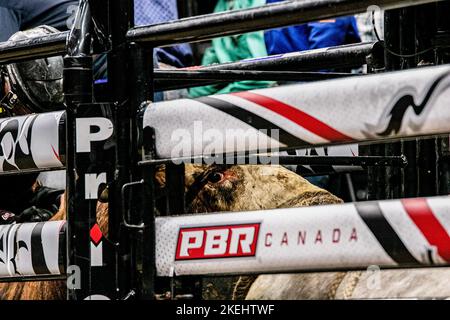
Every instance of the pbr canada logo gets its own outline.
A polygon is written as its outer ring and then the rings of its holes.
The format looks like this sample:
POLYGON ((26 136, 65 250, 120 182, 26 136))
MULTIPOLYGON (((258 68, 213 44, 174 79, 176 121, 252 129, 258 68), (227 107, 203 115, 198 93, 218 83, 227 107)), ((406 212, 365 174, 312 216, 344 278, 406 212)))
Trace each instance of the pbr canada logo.
POLYGON ((256 255, 256 249, 260 226, 260 223, 247 224, 220 226, 215 226, 188 228, 181 228, 179 232, 175 260, 213 259, 222 258, 251 257, 256 255))

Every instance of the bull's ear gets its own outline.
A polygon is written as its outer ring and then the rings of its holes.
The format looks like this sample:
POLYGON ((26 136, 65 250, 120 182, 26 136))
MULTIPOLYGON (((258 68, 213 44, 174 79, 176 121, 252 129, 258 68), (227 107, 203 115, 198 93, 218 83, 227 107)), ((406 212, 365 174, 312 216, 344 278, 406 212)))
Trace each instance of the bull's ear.
POLYGON ((165 165, 160 165, 155 168, 155 174, 154 179, 155 177, 155 183, 156 189, 160 189, 165 188, 166 184, 165 167, 165 165))
POLYGON ((185 192, 189 192, 188 191, 195 182, 202 176, 204 176, 208 169, 208 166, 204 165, 194 164, 186 164, 185 167, 185 192))
POLYGON ((157 213, 156 211, 156 216, 165 215, 167 211, 166 206, 166 184, 165 165, 159 165, 155 167, 154 181, 155 185, 154 193, 155 191, 155 202, 157 213))

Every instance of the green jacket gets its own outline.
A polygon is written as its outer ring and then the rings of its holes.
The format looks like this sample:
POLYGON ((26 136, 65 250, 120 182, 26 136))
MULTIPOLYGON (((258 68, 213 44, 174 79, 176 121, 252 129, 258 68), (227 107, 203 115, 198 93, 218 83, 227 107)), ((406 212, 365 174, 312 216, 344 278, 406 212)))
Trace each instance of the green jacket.
MULTIPOLYGON (((202 61, 202 65, 219 64, 247 59, 267 56, 267 52, 264 37, 264 32, 260 31, 239 35, 213 39, 212 46, 205 51, 202 61)), ((214 85, 192 88, 189 93, 192 98, 214 94, 220 94, 250 90, 260 88, 265 88, 274 84, 274 82, 268 81, 241 81, 236 83, 214 85)), ((219 12, 243 9, 265 5, 266 0, 219 0, 215 8, 214 12, 219 12)))

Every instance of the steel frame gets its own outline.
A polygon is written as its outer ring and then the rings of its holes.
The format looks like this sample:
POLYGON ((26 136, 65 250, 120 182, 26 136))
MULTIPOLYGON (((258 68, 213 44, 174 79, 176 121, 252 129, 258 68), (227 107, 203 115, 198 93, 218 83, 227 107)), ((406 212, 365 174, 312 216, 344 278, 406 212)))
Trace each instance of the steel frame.
MULTIPOLYGON (((67 114, 66 160, 68 203, 68 233, 67 242, 68 264, 81 265, 84 285, 81 290, 69 289, 68 299, 84 299, 93 294, 101 294, 114 299, 129 297, 132 291, 139 298, 153 299, 155 292, 155 199, 152 180, 153 166, 144 170, 139 169, 138 160, 155 161, 153 145, 154 135, 150 130, 143 130, 142 148, 138 144, 138 115, 140 104, 153 98, 153 84, 157 74, 153 74, 152 51, 154 47, 183 42, 195 42, 222 36, 278 27, 366 11, 373 1, 359 0, 313 0, 298 2, 288 2, 236 12, 200 16, 157 25, 134 28, 133 23, 133 0, 105 0, 101 3, 108 6, 107 32, 111 41, 108 51, 108 82, 107 89, 111 99, 102 104, 93 104, 92 61, 89 47, 79 45, 74 47, 67 41, 69 34, 65 33, 13 43, 0 43, 0 65, 48 56, 69 53, 66 57, 64 74, 67 114), (85 190, 83 174, 98 173, 99 169, 107 172, 107 183, 110 189, 109 236, 104 238, 108 253, 103 265, 92 268, 89 234, 95 223, 96 212, 95 199, 87 199, 83 197, 85 190), (105 145, 95 145, 94 160, 85 154, 81 155, 76 150, 77 120, 94 117, 109 117, 114 128, 112 160, 105 164, 101 153, 105 151, 105 145), (122 205, 123 187, 141 179, 146 182, 139 192, 133 192, 129 200, 132 205, 126 216, 122 205), (123 223, 123 219, 133 225, 141 225, 140 229, 123 223), (123 74, 127 74, 132 78, 124 83, 123 74), (99 277, 102 281, 91 281, 91 277, 99 277)), ((80 16, 83 27, 88 29, 86 35, 92 35, 90 8, 94 19, 98 13, 98 2, 81 0, 80 4, 85 6, 85 14, 80 16)), ((413 5, 437 2, 433 0, 383 0, 377 2, 382 9, 394 9, 413 5)), ((216 78, 228 70, 263 70, 258 68, 259 62, 243 63, 207 68, 203 70, 220 70, 214 74, 216 78)), ((348 61, 358 57, 360 62, 374 51, 371 45, 362 46, 348 54, 348 61)), ((324 55, 327 66, 332 66, 343 57, 337 52, 348 48, 337 48, 324 55)), ((174 167, 176 173, 171 180, 180 187, 180 168, 174 167)), ((386 57, 387 70, 397 69, 390 57, 386 57)), ((169 205, 168 215, 181 207, 179 203, 169 205)), ((197 72, 197 78, 206 77, 215 78, 207 72, 197 72)), ((283 62, 279 61, 267 68, 275 71, 283 62)), ((392 39, 388 36, 387 47, 394 50, 392 39)), ((80 40, 79 36, 72 29, 71 39, 80 40)), ((185 72, 181 75, 195 77, 196 73, 185 72)), ((311 53, 309 62, 320 58, 311 53)), ((407 9, 398 9, 403 12, 408 22, 407 9)), ((388 31, 392 26, 390 17, 387 22, 388 31)), ((446 61, 443 53, 439 61, 446 61)), ((378 194, 382 200, 387 195, 378 194)), ((293 62, 285 61, 286 66, 293 62)), ((84 42, 91 44, 85 37, 84 42)))

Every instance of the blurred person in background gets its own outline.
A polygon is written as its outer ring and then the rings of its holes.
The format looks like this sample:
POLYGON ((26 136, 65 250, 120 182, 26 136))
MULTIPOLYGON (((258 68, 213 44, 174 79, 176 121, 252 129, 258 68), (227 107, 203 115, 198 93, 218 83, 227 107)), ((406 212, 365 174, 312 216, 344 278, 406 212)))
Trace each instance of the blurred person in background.
MULTIPOLYGON (((212 46, 206 50, 202 61, 202 65, 220 64, 247 59, 264 57, 270 55, 275 55, 329 47, 361 42, 356 19, 353 15, 303 24, 294 26, 285 27, 220 38, 212 40, 212 46)), ((228 84, 221 84, 192 88, 189 92, 192 98, 215 94, 222 94, 270 87, 278 84, 274 81, 241 81, 228 84)), ((281 2, 283 0, 219 0, 215 8, 215 12, 219 12, 256 7, 281 2)), ((317 176, 308 178, 310 182, 325 189, 330 185, 330 176, 317 176)), ((299 173, 302 166, 291 166, 290 169, 299 173)), ((295 155, 298 151, 292 150, 288 154, 295 155)))
POLYGON ((69 29, 68 21, 78 6, 78 0, 8 0, 6 1, 0 1, 0 42, 6 41, 16 32, 33 28, 42 25, 49 25, 61 31, 65 31, 69 29))
MULTIPOLYGON (((214 39, 210 48, 206 50, 201 65, 232 62, 246 59, 264 57, 268 55, 273 55, 328 47, 361 42, 355 17, 351 16, 308 23, 296 26, 286 27, 214 39)), ((206 95, 228 93, 269 87, 277 84, 270 81, 242 81, 223 85, 215 85, 193 88, 189 91, 192 98, 206 95)), ((250 8, 279 2, 283 0, 219 0, 214 11, 218 12, 250 8)))
MULTIPOLYGON (((176 20, 179 18, 178 11, 177 0, 134 0, 134 21, 136 26, 152 25, 164 22, 176 20)), ((181 68, 191 66, 193 62, 193 55, 192 50, 189 44, 181 44, 173 46, 154 49, 154 68, 169 69, 181 68)), ((106 55, 99 56, 95 63, 97 67, 94 76, 98 84, 99 83, 107 81, 107 72, 106 55)), ((154 96, 154 101, 169 100, 181 98, 187 95, 187 90, 177 90, 170 92, 163 93, 157 91, 154 96)))

